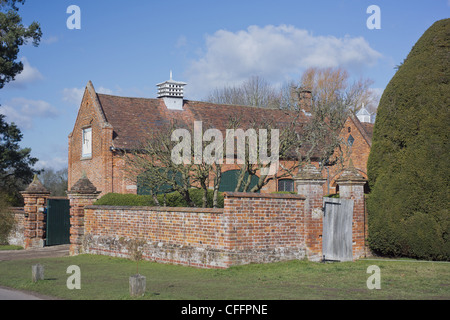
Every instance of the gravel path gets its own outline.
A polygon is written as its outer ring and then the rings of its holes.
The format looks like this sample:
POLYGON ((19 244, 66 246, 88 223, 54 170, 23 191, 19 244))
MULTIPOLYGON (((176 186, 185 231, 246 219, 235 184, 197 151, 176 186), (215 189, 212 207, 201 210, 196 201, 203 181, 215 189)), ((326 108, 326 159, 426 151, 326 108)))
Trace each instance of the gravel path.
POLYGON ((41 258, 56 257, 69 256, 69 249, 70 245, 59 245, 61 246, 56 246, 40 248, 25 250, 0 250, 0 261, 6 261, 17 260, 30 259, 41 258))

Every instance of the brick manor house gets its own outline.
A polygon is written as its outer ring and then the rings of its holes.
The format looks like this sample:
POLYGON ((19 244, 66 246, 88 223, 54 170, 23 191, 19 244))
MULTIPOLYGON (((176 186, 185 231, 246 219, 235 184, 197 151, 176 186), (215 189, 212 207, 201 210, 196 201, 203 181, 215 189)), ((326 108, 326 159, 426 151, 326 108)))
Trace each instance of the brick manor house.
MULTIPOLYGON (((185 83, 171 80, 158 84, 158 98, 136 98, 115 96, 97 93, 91 81, 87 84, 73 129, 69 136, 68 190, 85 174, 101 194, 114 193, 143 193, 145 189, 141 188, 134 182, 128 179, 124 170, 125 162, 120 150, 128 150, 138 147, 147 133, 174 120, 181 120, 186 123, 201 121, 221 130, 226 130, 230 115, 238 115, 242 119, 272 119, 282 126, 286 121, 287 111, 236 105, 226 105, 187 100, 182 96, 185 83)), ((351 159, 354 166, 363 177, 367 179, 366 166, 370 150, 373 126, 367 116, 367 110, 363 109, 356 115, 352 115, 347 119, 340 136, 352 145, 351 159)), ((279 191, 294 191, 294 180, 290 177, 271 181, 260 190, 264 193, 279 191)), ((237 166, 224 164, 220 191, 234 191, 237 166)), ((335 193, 336 183, 342 168, 330 167, 323 170, 323 177, 328 180, 324 185, 324 194, 335 193)), ((307 122, 311 96, 307 91, 299 102, 304 112, 300 112, 300 121, 307 122)))

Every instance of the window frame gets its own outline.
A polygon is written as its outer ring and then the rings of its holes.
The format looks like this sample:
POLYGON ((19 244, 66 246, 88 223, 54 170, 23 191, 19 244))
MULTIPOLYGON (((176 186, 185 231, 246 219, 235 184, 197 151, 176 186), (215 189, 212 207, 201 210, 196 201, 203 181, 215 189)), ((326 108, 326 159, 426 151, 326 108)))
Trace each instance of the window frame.
POLYGON ((347 140, 347 143, 349 147, 352 147, 355 141, 355 137, 354 139, 353 135, 350 134, 347 140))
POLYGON ((280 192, 295 192, 295 181, 293 179, 287 178, 283 178, 285 179, 278 179, 277 182, 277 191, 280 192), (291 183, 292 189, 293 190, 285 190, 286 184, 286 181, 289 181, 291 183), (280 182, 283 182, 283 188, 284 190, 280 190, 280 182))
POLYGON ((92 148, 93 144, 92 142, 93 134, 92 127, 84 127, 82 129, 81 151, 81 158, 84 159, 88 159, 92 158, 92 148), (89 150, 87 150, 91 152, 87 153, 86 146, 85 142, 87 133, 90 133, 89 150))

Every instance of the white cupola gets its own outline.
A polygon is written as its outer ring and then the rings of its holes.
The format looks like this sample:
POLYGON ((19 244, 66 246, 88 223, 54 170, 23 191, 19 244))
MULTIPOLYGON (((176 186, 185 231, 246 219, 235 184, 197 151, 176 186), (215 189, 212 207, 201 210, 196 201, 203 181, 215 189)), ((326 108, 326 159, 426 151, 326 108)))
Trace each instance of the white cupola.
POLYGON ((163 98, 166 106, 168 109, 177 110, 183 110, 184 87, 186 83, 172 80, 172 71, 170 71, 170 80, 157 84, 158 90, 158 98, 163 98))
POLYGON ((362 104, 362 106, 360 110, 356 113, 357 118, 361 121, 359 122, 367 123, 371 123, 371 115, 368 111, 364 106, 364 104, 362 104))

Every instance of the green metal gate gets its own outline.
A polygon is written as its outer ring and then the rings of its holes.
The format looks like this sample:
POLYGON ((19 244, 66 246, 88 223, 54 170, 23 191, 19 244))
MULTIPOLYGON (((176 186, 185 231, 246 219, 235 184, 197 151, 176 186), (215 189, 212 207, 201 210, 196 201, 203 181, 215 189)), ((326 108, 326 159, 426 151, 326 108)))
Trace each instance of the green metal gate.
POLYGON ((47 200, 47 219, 46 242, 46 246, 50 246, 66 244, 70 244, 70 205, 68 199, 51 199, 51 198, 47 200))

